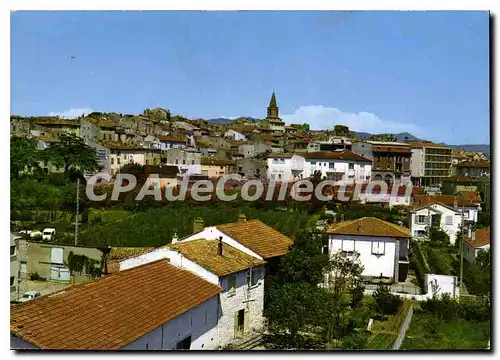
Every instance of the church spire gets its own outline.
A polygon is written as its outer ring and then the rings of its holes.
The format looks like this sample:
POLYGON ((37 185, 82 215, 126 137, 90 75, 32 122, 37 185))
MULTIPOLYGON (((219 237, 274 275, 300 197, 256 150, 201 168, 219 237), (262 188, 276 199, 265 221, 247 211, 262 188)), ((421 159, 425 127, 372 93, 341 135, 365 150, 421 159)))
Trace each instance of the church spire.
POLYGON ((276 99, 275 92, 273 91, 269 105, 267 109, 267 118, 278 118, 279 116, 279 108, 278 108, 276 99))

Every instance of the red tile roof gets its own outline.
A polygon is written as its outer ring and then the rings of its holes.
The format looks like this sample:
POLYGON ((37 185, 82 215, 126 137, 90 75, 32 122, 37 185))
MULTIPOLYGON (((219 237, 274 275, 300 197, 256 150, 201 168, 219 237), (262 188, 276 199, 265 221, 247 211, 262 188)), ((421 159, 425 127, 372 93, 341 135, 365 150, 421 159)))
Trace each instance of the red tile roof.
POLYGON ((467 162, 462 162, 455 164, 455 167, 460 167, 479 168, 490 168, 490 161, 465 161, 467 162))
POLYGON ((380 237, 411 238, 410 229, 372 217, 362 217, 364 218, 348 221, 344 221, 330 225, 332 226, 326 231, 330 234, 349 235, 367 236, 380 237))
POLYGON ((240 221, 233 223, 217 225, 216 228, 256 253, 265 259, 286 254, 288 252, 288 248, 292 245, 293 240, 269 226, 266 225, 259 220, 250 220, 248 221, 240 221))
POLYGON ((476 248, 484 246, 490 244, 490 227, 485 228, 476 230, 475 239, 469 238, 465 239, 465 240, 471 247, 476 248))
POLYGON ((158 140, 168 142, 185 143, 186 143, 186 139, 184 138, 175 137, 171 136, 170 136, 161 135, 157 136, 158 140))
POLYGON ((220 293, 222 289, 185 270, 174 267, 165 260, 161 260, 113 274, 92 282, 75 286, 55 294, 41 297, 19 305, 11 306, 10 332, 42 349, 87 350, 118 350, 185 312, 201 304, 220 293))
POLYGON ((367 163, 371 163, 372 161, 364 157, 347 150, 344 151, 323 151, 311 152, 303 153, 303 156, 307 159, 321 159, 342 160, 362 162, 367 163))
POLYGON ((446 195, 415 195, 413 201, 413 205, 420 206, 431 205, 436 203, 440 203, 454 208, 455 203, 455 199, 457 202, 457 206, 474 207, 479 206, 479 201, 474 201, 469 198, 464 196, 464 199, 461 199, 460 196, 446 195))

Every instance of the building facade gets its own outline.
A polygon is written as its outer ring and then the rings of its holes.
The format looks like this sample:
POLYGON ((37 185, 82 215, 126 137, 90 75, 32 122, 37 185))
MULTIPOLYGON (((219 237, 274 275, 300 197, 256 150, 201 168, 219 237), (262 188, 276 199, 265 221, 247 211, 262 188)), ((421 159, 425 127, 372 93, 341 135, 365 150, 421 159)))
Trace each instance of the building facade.
POLYGON ((443 179, 449 177, 451 173, 452 155, 452 149, 448 148, 443 145, 429 142, 412 142, 411 145, 412 158, 411 156, 411 176, 413 184, 438 191, 441 187, 443 179))

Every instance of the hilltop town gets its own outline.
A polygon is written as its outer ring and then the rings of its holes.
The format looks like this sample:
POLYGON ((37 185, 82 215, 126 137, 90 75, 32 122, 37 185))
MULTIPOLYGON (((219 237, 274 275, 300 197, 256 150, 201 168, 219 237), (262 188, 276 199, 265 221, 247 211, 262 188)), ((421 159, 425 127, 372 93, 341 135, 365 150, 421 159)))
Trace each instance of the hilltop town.
MULTIPOLYGON (((11 116, 11 241, 10 246, 11 348, 19 349, 106 350, 145 350, 384 349, 416 350, 449 348, 488 349, 490 330, 490 249, 491 186, 489 153, 471 152, 424 140, 397 139, 391 133, 361 137, 343 124, 334 124, 328 129, 312 131, 307 123, 287 124, 280 118, 277 96, 273 91, 263 119, 242 118, 229 122, 189 119, 163 108, 147 109, 140 115, 92 112, 75 118, 11 116), (319 202, 317 194, 302 204, 287 195, 283 201, 220 201, 210 192, 207 201, 156 201, 151 194, 140 201, 124 192, 117 201, 91 202, 85 182, 97 174, 106 174, 108 180, 99 183, 96 192, 109 193, 123 185, 120 175, 133 174, 140 180, 129 192, 135 196, 151 174, 159 174, 161 186, 175 188, 184 179, 214 182, 227 175, 238 174, 240 178, 225 190, 231 193, 242 192, 253 181, 293 185, 309 178, 314 184, 329 179, 350 189, 360 186, 360 197, 319 202), (373 182, 387 184, 388 194, 374 197, 368 190, 373 182)), ((337 195, 337 186, 327 190, 337 195)))

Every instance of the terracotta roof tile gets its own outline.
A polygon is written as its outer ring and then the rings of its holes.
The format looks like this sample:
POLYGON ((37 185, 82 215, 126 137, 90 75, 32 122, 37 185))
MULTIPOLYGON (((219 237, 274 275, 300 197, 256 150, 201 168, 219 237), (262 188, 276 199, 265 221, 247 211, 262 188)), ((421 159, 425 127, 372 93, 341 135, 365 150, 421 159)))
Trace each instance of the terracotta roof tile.
POLYGON ((469 238, 465 239, 465 240, 468 244, 474 248, 482 247, 483 246, 490 244, 490 228, 489 226, 486 228, 476 230, 475 239, 469 238))
POLYGON ((332 225, 327 232, 331 234, 353 235, 381 237, 401 237, 406 238, 411 237, 410 229, 397 225, 372 217, 364 217, 364 218, 348 221, 343 221, 332 225))
POLYGON ((148 264, 107 276, 95 281, 72 287, 64 291, 11 307, 10 332, 43 349, 86 350, 118 350, 183 313, 199 305, 220 293, 222 289, 185 270, 174 267, 164 260, 160 260, 148 264))
POLYGON ((486 161, 482 160, 484 161, 468 161, 455 164, 455 167, 460 167, 479 168, 490 168, 490 161, 486 161))
POLYGON ((307 159, 322 159, 343 160, 347 160, 360 162, 371 163, 372 161, 364 157, 347 150, 343 151, 327 151, 307 152, 302 155, 307 159))
POLYGON ((420 206, 431 205, 436 203, 440 203, 454 208, 455 202, 455 198, 457 201, 457 206, 475 207, 479 206, 479 200, 474 201, 469 198, 464 196, 464 199, 462 199, 458 196, 448 195, 415 195, 413 201, 413 205, 420 206))
POLYGON ((184 138, 170 136, 162 135, 157 136, 157 137, 159 141, 171 142, 182 143, 186 143, 186 139, 184 138))
POLYGON ((169 247, 181 253, 187 258, 193 261, 218 276, 224 276, 251 268, 264 265, 264 261, 249 255, 225 243, 222 244, 222 255, 218 255, 218 240, 213 240, 199 239, 197 240, 192 240, 169 245, 169 247))
POLYGON ((268 226, 259 220, 250 220, 248 221, 242 221, 221 225, 217 225, 216 228, 256 253, 265 259, 286 254, 289 248, 294 241, 271 227, 268 226))

